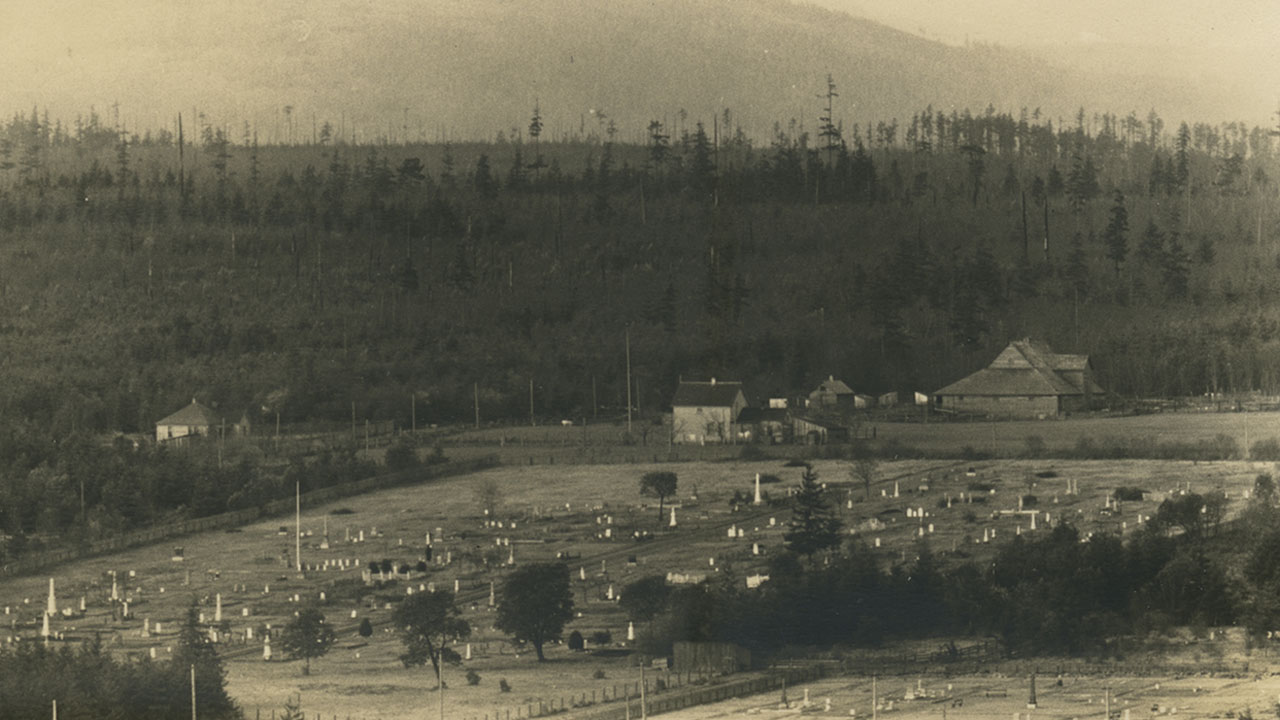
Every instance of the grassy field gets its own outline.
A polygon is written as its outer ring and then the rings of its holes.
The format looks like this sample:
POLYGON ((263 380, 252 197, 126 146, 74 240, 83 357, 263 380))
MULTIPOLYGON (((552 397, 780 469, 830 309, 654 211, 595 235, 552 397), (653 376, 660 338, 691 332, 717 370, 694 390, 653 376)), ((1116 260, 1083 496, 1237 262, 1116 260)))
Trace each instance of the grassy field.
MULTIPOLYGON (((1043 673, 1037 676, 1035 709, 1029 709, 1030 674, 1008 675, 996 673, 978 677, 930 677, 879 679, 875 691, 880 716, 906 720, 1025 718, 1064 720, 1072 718, 1104 718, 1107 707, 1119 717, 1138 718, 1161 717, 1219 718, 1272 716, 1280 686, 1280 679, 1275 676, 1234 678, 1190 677, 1087 677, 1043 673)), ((783 705, 780 693, 761 695, 678 711, 664 716, 673 720, 706 720, 764 714, 769 717, 872 717, 873 688, 871 678, 834 678, 788 689, 789 706, 783 705)))
MULTIPOLYGON (((883 444, 893 441, 940 456, 961 454, 966 448, 1003 457, 1025 455, 1028 437, 1039 437, 1048 451, 1072 450, 1083 437, 1100 444, 1115 440, 1149 440, 1166 443, 1192 443, 1212 440, 1222 434, 1234 440, 1242 451, 1260 440, 1280 439, 1280 412, 1172 412, 1130 416, 1090 416, 1053 420, 997 421, 954 421, 923 423, 880 422, 868 419, 860 429, 865 433, 874 428, 876 440, 883 444)), ((635 445, 620 445, 626 433, 625 423, 583 426, 516 426, 465 431, 449 438, 448 452, 452 456, 498 451, 509 462, 522 462, 525 455, 537 464, 544 464, 550 456, 560 462, 572 462, 575 456, 592 456, 608 462, 642 462, 673 451, 679 460, 731 458, 741 452, 741 447, 668 445, 669 425, 653 426, 643 441, 635 431, 635 445)), ((770 455, 784 457, 805 452, 804 446, 757 446, 770 455)))
MULTIPOLYGON (((231 693, 251 715, 280 707, 290 694, 301 693, 303 707, 341 718, 419 718, 438 701, 428 671, 401 667, 399 641, 381 626, 367 642, 353 631, 359 617, 387 618, 386 602, 429 583, 450 588, 456 580, 474 631, 472 660, 446 673, 448 716, 465 719, 527 712, 528 704, 608 690, 638 676, 625 657, 571 653, 561 645, 550 649, 548 663, 541 665, 494 630, 487 600, 490 581, 501 582, 509 557, 517 564, 569 554, 579 615, 566 630, 612 632, 611 650, 625 649, 626 621, 609 593, 644 575, 733 573, 741 582, 781 548, 785 510, 728 503, 735 490, 750 493, 755 472, 779 474, 783 482, 764 488, 777 497, 799 481, 800 469, 773 462, 701 462, 659 466, 679 473, 677 528, 658 516, 656 501, 638 496, 638 480, 652 465, 504 467, 425 485, 392 489, 307 510, 302 517, 304 563, 314 568, 301 575, 285 565, 282 555, 294 547, 292 523, 284 519, 182 539, 186 560, 174 563, 169 544, 63 565, 54 570, 61 605, 77 608, 83 596, 88 610, 56 621, 53 629, 71 640, 100 632, 114 652, 167 656, 184 609, 194 599, 212 621, 218 593, 232 630, 221 651, 228 660, 231 693), (323 591, 323 611, 340 629, 338 646, 304 678, 299 663, 263 662, 259 638, 266 625, 282 626, 302 601, 317 600, 323 591), (436 556, 451 555, 453 561, 363 595, 359 566, 374 558, 417 564, 430 531, 436 556), (501 499, 501 528, 486 526, 476 490, 491 483, 501 499), (116 570, 121 595, 129 597, 131 618, 112 618, 109 602, 111 570, 116 570), (481 674, 480 685, 468 687, 461 676, 469 668, 481 674), (142 638, 144 619, 161 624, 161 633, 142 638), (643 543, 629 539, 638 530, 656 538, 643 543), (498 678, 507 678, 511 693, 498 691, 498 678), (730 528, 742 529, 744 537, 729 539, 730 528), (327 525, 330 548, 320 549, 327 525)), ((1037 533, 1065 518, 1086 532, 1133 532, 1141 516, 1153 514, 1161 494, 1188 487, 1198 492, 1221 488, 1237 504, 1265 464, 1243 462, 1202 463, 1151 461, 1000 461, 908 461, 883 463, 868 502, 843 461, 817 461, 820 479, 834 485, 845 525, 876 544, 886 564, 910 560, 922 532, 937 552, 984 553, 983 531, 999 540, 1030 530, 1030 516, 998 515, 996 511, 1016 509, 1018 495, 1030 492, 1040 497, 1037 533), (1142 502, 1126 503, 1118 514, 1103 512, 1104 497, 1119 485, 1142 487, 1154 493, 1142 502), (981 504, 968 502, 975 481, 991 485, 981 504), (1067 479, 1077 480, 1081 494, 1067 495, 1067 479), (907 508, 922 508, 924 517, 907 517, 907 508)), ((36 636, 49 579, 29 576, 0 583, 0 606, 8 606, 8 635, 36 636)))

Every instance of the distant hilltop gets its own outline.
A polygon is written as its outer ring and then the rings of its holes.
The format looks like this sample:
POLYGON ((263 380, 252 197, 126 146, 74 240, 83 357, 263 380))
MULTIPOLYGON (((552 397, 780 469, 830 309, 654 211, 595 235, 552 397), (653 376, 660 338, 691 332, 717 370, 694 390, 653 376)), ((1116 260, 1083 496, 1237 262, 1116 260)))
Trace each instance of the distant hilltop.
POLYGON ((651 119, 672 128, 724 117, 761 145, 773 138, 775 124, 816 129, 825 77, 830 73, 840 90, 833 121, 846 127, 907 119, 926 105, 942 111, 1041 111, 1046 117, 1070 120, 1077 110, 1145 115, 1153 107, 1167 118, 1217 122, 1237 119, 1251 108, 1272 108, 1227 86, 1193 79, 1121 78, 1101 70, 1065 71, 1029 54, 988 45, 956 47, 902 32, 862 18, 781 0, 742 0, 728 4, 703 0, 624 0, 608 3, 555 0, 515 3, 492 0, 389 0, 356 8, 340 0, 319 0, 302 6, 234 0, 179 10, 166 0, 104 0, 92 12, 72 14, 28 4, 0 47, 0 66, 6 69, 5 114, 42 108, 69 124, 92 106, 132 130, 167 127, 179 111, 237 131, 248 122, 265 142, 302 142, 327 121, 349 138, 422 141, 491 139, 526 127, 533 104, 541 106, 548 140, 613 125, 623 141, 639 140, 651 119))

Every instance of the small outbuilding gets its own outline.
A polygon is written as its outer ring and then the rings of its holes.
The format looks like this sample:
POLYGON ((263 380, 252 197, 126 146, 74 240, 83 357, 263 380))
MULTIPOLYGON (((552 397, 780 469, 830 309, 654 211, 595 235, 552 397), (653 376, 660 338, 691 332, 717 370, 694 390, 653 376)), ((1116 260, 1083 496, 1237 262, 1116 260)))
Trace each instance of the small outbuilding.
POLYGON ((808 397, 809 401, 808 406, 815 409, 839 408, 843 407, 848 408, 854 407, 854 401, 855 393, 848 385, 830 375, 827 380, 822 382, 808 397))
POLYGON ((222 424, 222 418, 212 409, 193 398, 190 404, 162 419, 156 423, 156 441, 160 442, 199 435, 207 436, 222 424))

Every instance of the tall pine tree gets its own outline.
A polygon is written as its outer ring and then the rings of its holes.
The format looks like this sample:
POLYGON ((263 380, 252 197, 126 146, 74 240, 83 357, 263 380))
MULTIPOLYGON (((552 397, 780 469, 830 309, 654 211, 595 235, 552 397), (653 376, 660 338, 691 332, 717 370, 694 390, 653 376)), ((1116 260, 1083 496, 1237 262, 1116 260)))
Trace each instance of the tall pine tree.
POLYGON ((817 472, 810 466, 806 464, 799 491, 795 497, 789 531, 783 535, 788 549, 798 554, 809 556, 816 552, 838 546, 841 539, 840 532, 843 525, 826 500, 823 489, 817 479, 817 472))

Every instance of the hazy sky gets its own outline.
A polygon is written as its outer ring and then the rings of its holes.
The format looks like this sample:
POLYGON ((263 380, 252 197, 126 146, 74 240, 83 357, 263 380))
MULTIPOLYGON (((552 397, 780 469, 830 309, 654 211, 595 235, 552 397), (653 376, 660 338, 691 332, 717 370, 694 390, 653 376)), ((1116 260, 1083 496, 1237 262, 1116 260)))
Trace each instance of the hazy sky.
POLYGON ((1058 43, 1077 41, 1127 42, 1148 45, 1273 46, 1280 37, 1280 0, 810 0, 816 4, 868 16, 906 31, 919 32, 947 41, 960 42, 966 37, 1009 45, 1058 43))

